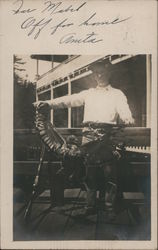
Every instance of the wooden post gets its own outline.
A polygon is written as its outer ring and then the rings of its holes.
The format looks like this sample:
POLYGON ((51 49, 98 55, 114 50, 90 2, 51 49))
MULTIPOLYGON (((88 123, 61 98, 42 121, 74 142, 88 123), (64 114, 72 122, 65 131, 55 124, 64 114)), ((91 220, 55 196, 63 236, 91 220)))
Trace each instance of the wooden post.
POLYGON ((37 63, 36 74, 38 77, 39 73, 39 60, 37 58, 37 63))
POLYGON ((55 56, 51 55, 51 59, 52 65, 51 64, 53 70, 54 66, 54 57, 55 56))
POLYGON ((151 125, 151 55, 146 55, 146 118, 147 116, 146 121, 146 127, 150 127, 151 125))
POLYGON ((36 101, 38 101, 38 97, 37 88, 37 82, 39 75, 39 61, 37 58, 36 63, 37 61, 36 66, 36 101))
MULTIPOLYGON (((52 62, 51 66, 53 70, 54 67, 54 57, 55 56, 51 55, 51 64, 52 62)), ((54 97, 53 92, 53 87, 51 84, 51 99, 52 101, 54 97)), ((53 109, 51 109, 51 112, 50 117, 52 124, 53 122, 53 109)))
MULTIPOLYGON (((53 87, 51 83, 51 99, 52 101, 54 97, 53 92, 53 87)), ((50 120, 51 118, 51 123, 53 123, 53 109, 51 109, 50 120)))
MULTIPOLYGON (((71 107, 69 107, 68 110, 68 128, 71 128, 71 107)), ((69 77, 68 78, 68 95, 71 95, 71 81, 69 77)))

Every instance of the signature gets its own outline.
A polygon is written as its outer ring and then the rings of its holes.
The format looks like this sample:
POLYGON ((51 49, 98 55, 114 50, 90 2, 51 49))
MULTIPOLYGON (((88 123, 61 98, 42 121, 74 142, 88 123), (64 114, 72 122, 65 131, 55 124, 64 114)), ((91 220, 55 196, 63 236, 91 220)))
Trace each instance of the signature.
POLYGON ((45 7, 47 8, 44 8, 41 12, 41 13, 48 12, 50 13, 50 15, 59 13, 63 13, 70 12, 70 13, 77 12, 84 6, 86 5, 86 2, 83 3, 76 7, 72 6, 74 5, 69 5, 69 6, 63 9, 62 7, 61 9, 62 2, 53 3, 52 1, 47 1, 43 4, 48 6, 45 7))
POLYGON ((18 0, 12 4, 18 4, 19 5, 17 9, 13 10, 12 10, 15 16, 16 13, 17 14, 26 14, 34 12, 36 9, 29 9, 31 8, 25 9, 23 7, 24 1, 22 0, 18 0))
POLYGON ((111 20, 106 20, 102 21, 98 22, 100 21, 95 21, 93 20, 97 13, 96 12, 92 14, 89 18, 82 22, 79 26, 84 26, 82 25, 87 26, 93 26, 108 25, 112 25, 120 23, 125 21, 131 18, 132 17, 128 17, 124 19, 120 19, 119 17, 114 18, 111 20))
POLYGON ((86 34, 86 36, 84 37, 79 37, 78 38, 77 33, 70 33, 65 35, 60 39, 59 43, 62 44, 71 44, 73 43, 78 44, 85 43, 83 44, 87 43, 91 43, 93 44, 103 41, 103 39, 97 39, 97 34, 93 32, 89 33, 91 34, 86 34))

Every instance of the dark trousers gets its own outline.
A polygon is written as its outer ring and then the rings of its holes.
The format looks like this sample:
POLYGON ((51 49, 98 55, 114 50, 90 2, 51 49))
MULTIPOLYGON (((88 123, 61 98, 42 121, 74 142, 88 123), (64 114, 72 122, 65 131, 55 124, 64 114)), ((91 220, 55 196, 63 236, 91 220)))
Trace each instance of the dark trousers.
POLYGON ((105 197, 105 193, 106 183, 104 176, 104 169, 100 167, 89 167, 91 166, 87 167, 87 179, 86 177, 88 189, 87 192, 87 206, 90 207, 94 207, 96 204, 96 191, 99 190, 99 199, 104 202, 105 197))
MULTIPOLYGON (((96 205, 96 195, 97 189, 99 192, 99 201, 100 205, 105 205, 107 193, 105 196, 106 191, 110 192, 109 191, 109 189, 113 188, 113 185, 110 187, 109 183, 113 183, 115 186, 117 183, 117 178, 115 165, 113 163, 109 164, 111 163, 107 164, 104 164, 106 165, 99 167, 98 165, 97 167, 91 166, 87 166, 87 175, 86 180, 88 188, 87 193, 87 207, 95 207, 96 205)), ((108 195, 108 199, 111 198, 113 199, 113 197, 110 198, 108 195)), ((111 203, 113 202, 112 200, 111 203)))
POLYGON ((111 144, 110 137, 110 132, 111 128, 108 127, 103 130, 104 129, 94 129, 91 127, 86 127, 84 131, 84 134, 82 144, 82 148, 85 155, 86 178, 87 186, 88 186, 87 195, 87 207, 94 207, 96 204, 96 192, 98 189, 99 193, 99 200, 103 203, 105 203, 105 192, 107 184, 108 181, 112 181, 116 182, 116 174, 114 161, 113 150, 113 145, 111 144))

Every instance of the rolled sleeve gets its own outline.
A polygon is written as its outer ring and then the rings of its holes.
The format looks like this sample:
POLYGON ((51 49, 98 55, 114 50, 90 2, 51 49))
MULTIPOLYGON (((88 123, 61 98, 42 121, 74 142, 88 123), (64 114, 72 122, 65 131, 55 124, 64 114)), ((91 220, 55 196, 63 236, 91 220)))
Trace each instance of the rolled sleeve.
POLYGON ((122 91, 118 91, 116 100, 117 100, 116 108, 121 120, 126 124, 132 123, 131 124, 135 123, 134 122, 134 119, 133 119, 131 111, 128 104, 126 96, 124 95, 122 91))

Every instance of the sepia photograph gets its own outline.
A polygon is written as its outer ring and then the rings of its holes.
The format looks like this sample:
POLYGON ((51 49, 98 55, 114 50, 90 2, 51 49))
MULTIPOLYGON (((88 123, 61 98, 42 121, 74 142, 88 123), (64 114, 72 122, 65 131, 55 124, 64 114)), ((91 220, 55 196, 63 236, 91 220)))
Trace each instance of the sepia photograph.
POLYGON ((0 0, 0 73, 1 86, 0 109, 0 130, 1 148, 0 152, 1 178, 1 209, 0 249, 58 249, 77 250, 81 249, 94 250, 116 249, 121 250, 153 250, 157 249, 157 114, 157 0, 117 0, 113 1, 105 0, 63 0, 59 1, 55 0, 0 0))
POLYGON ((77 241, 82 240, 87 241, 91 240, 110 241, 151 241, 151 122, 152 56, 148 54, 75 55, 57 54, 14 54, 13 59, 13 100, 14 104, 13 115, 13 241, 77 241))

